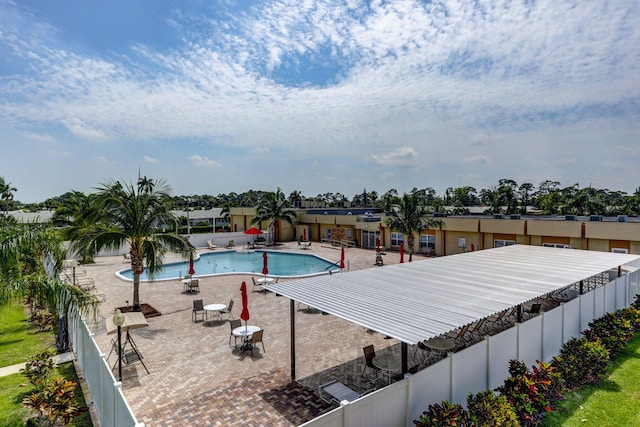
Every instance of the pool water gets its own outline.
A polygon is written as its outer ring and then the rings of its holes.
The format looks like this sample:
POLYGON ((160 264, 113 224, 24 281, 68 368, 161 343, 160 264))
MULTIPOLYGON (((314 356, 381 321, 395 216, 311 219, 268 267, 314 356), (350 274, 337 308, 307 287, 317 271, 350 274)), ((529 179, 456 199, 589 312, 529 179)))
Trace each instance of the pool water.
MULTIPOLYGON (((302 277, 328 273, 339 269, 336 263, 311 254, 302 254, 282 252, 262 251, 253 251, 243 252, 227 251, 223 252, 201 254, 194 262, 195 277, 230 274, 262 274, 263 262, 263 252, 267 253, 269 276, 288 277, 302 277)), ((189 261, 168 263, 154 276, 154 281, 167 280, 173 280, 184 277, 189 269, 189 261)), ((117 273, 118 277, 128 280, 133 280, 133 273, 131 269, 124 269, 117 273)), ((140 281, 149 281, 146 271, 140 277, 140 281)))

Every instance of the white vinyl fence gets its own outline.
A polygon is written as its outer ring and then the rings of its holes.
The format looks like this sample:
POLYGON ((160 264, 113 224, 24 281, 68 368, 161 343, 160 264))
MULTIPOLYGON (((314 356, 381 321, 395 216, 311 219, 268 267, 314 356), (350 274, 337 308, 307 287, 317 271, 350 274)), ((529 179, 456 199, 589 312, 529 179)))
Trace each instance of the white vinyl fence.
POLYGON ((89 389, 90 399, 88 403, 93 403, 102 426, 125 427, 144 427, 144 423, 138 423, 122 391, 120 382, 116 380, 106 359, 106 355, 101 352, 85 320, 77 318, 69 318, 69 329, 70 337, 77 360, 83 372, 89 389))
POLYGON ((322 416, 303 424, 304 427, 365 427, 378 426, 393 427, 412 426, 429 404, 440 403, 443 399, 466 406, 467 394, 497 388, 508 377, 509 359, 523 360, 529 368, 539 360, 550 361, 570 338, 580 336, 580 332, 587 329, 590 322, 609 312, 628 307, 638 293, 639 271, 634 271, 546 312, 493 336, 488 336, 482 341, 456 353, 451 353, 444 359, 413 375, 350 403, 345 404, 322 416))

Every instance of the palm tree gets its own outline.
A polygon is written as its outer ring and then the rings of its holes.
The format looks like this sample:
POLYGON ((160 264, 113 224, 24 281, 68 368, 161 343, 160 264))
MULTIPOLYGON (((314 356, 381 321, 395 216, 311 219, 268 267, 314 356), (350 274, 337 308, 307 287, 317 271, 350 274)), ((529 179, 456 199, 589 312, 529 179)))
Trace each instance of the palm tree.
POLYGON ((182 254, 186 257, 195 250, 187 239, 173 231, 163 234, 162 229, 177 230, 177 218, 169 211, 170 187, 162 180, 153 180, 150 184, 147 177, 139 178, 137 185, 110 180, 104 183, 98 189, 97 197, 101 204, 93 229, 72 241, 72 249, 78 253, 84 253, 91 250, 98 252, 103 249, 115 251, 128 245, 133 273, 133 311, 140 311, 139 287, 140 277, 146 267, 151 278, 162 266, 167 250, 182 254))
POLYGON ((9 209, 11 206, 13 199, 13 192, 17 191, 17 188, 13 187, 11 183, 5 181, 4 177, 0 177, 0 210, 4 211, 5 215, 7 214, 9 209))
MULTIPOLYGON (((79 191, 73 191, 63 197, 60 204, 56 209, 52 217, 53 224, 62 228, 62 233, 65 240, 70 241, 80 240, 83 234, 91 231, 99 216, 100 205, 95 194, 86 195, 79 191)), ((93 257, 95 254, 95 247, 88 247, 86 252, 79 254, 81 257, 80 262, 84 264, 93 262, 93 257)))
MULTIPOLYGON (((0 217, 0 305, 4 305, 23 297, 29 298, 32 307, 39 306, 45 307, 60 322, 53 325, 58 338, 65 337, 66 316, 86 316, 97 319, 99 301, 96 297, 67 282, 62 281, 59 276, 65 255, 61 234, 50 225, 34 224, 19 224, 12 218, 0 217)), ((56 339, 60 350, 66 349, 66 340, 56 339)))
POLYGON ((405 193, 396 205, 389 211, 385 220, 387 227, 402 233, 407 236, 407 241, 409 253, 409 261, 411 263, 416 233, 418 235, 427 229, 437 228, 441 228, 444 224, 441 219, 432 217, 427 206, 421 204, 420 199, 417 195, 405 193))
POLYGON ((275 232, 275 241, 277 242, 280 238, 280 221, 285 220, 288 224, 293 224, 293 220, 297 217, 296 211, 289 209, 290 207, 288 200, 278 186, 276 192, 270 192, 264 193, 262 198, 256 208, 256 216, 252 219, 251 224, 254 225, 259 224, 264 221, 268 221, 269 223, 268 228, 274 227, 275 232))

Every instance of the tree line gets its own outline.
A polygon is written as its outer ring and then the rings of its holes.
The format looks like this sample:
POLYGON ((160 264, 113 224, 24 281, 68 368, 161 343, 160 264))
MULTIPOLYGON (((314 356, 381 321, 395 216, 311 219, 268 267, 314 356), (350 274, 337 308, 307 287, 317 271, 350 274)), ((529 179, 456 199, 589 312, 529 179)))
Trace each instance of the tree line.
MULTIPOLYGON (((495 185, 479 190, 472 186, 449 187, 440 196, 432 187, 420 188, 414 187, 408 194, 415 195, 422 205, 429 207, 430 211, 461 215, 468 213, 471 207, 485 207, 484 213, 564 215, 626 215, 635 216, 640 213, 640 187, 632 194, 617 190, 601 189, 590 186, 582 187, 577 183, 565 187, 559 181, 545 180, 536 186, 528 182, 519 184, 514 180, 505 178, 498 181, 495 185)), ((339 192, 329 192, 306 197, 300 190, 293 190, 285 199, 291 207, 304 206, 304 202, 323 207, 364 207, 380 208, 387 212, 395 205, 402 196, 396 188, 381 194, 374 190, 369 192, 366 188, 351 197, 339 192)), ((271 191, 249 190, 242 193, 231 192, 227 194, 209 195, 182 195, 172 196, 167 199, 171 209, 186 210, 239 207, 254 207, 259 205, 265 197, 270 197, 271 191)), ((50 198, 41 203, 25 204, 13 199, 17 188, 0 176, 0 212, 16 209, 23 209, 28 211, 47 210, 55 210, 66 205, 74 198, 85 195, 76 191, 70 191, 60 196, 50 198)))

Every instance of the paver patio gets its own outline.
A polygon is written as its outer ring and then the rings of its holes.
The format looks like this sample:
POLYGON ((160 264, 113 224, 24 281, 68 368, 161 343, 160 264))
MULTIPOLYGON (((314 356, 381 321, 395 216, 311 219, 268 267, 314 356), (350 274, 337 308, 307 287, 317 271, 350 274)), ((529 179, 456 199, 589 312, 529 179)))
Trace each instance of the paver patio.
MULTIPOLYGON (((200 293, 191 295, 183 292, 183 284, 178 280, 140 284, 140 300, 153 306, 163 315, 148 319, 149 327, 130 331, 144 358, 150 374, 138 363, 123 368, 123 390, 137 418, 148 426, 193 425, 234 426, 298 426, 334 408, 318 398, 316 386, 331 379, 338 379, 360 393, 373 387, 373 382, 361 377, 364 361, 362 347, 373 343, 377 353, 388 352, 400 353, 398 341, 329 315, 302 309, 296 311, 296 383, 290 380, 290 339, 289 300, 270 293, 251 292, 252 285, 249 274, 200 278, 200 293), (229 345, 230 327, 227 321, 207 325, 192 322, 192 300, 203 299, 205 304, 236 302, 232 314, 238 319, 241 309, 240 284, 246 280, 249 293, 250 324, 264 328, 264 353, 260 345, 254 359, 249 351, 243 353, 229 345)), ((112 316, 115 307, 125 306, 132 298, 132 283, 120 280, 114 273, 128 267, 121 256, 100 257, 94 265, 85 266, 87 275, 95 279, 98 294, 105 294, 106 300, 101 306, 103 317, 112 316)), ((346 266, 351 270, 375 267, 375 251, 348 247, 345 251, 346 266)), ((106 335, 103 323, 96 325, 96 340, 103 352, 110 353, 112 335, 106 335)), ((311 252, 334 261, 340 259, 340 249, 313 244, 311 252)), ((269 250, 300 252, 296 241, 278 246, 269 250)), ((399 253, 387 253, 384 257, 385 265, 399 263, 399 253)), ((109 363, 114 364, 116 358, 112 355, 109 363)), ((414 355, 410 346, 409 355, 414 355)))

